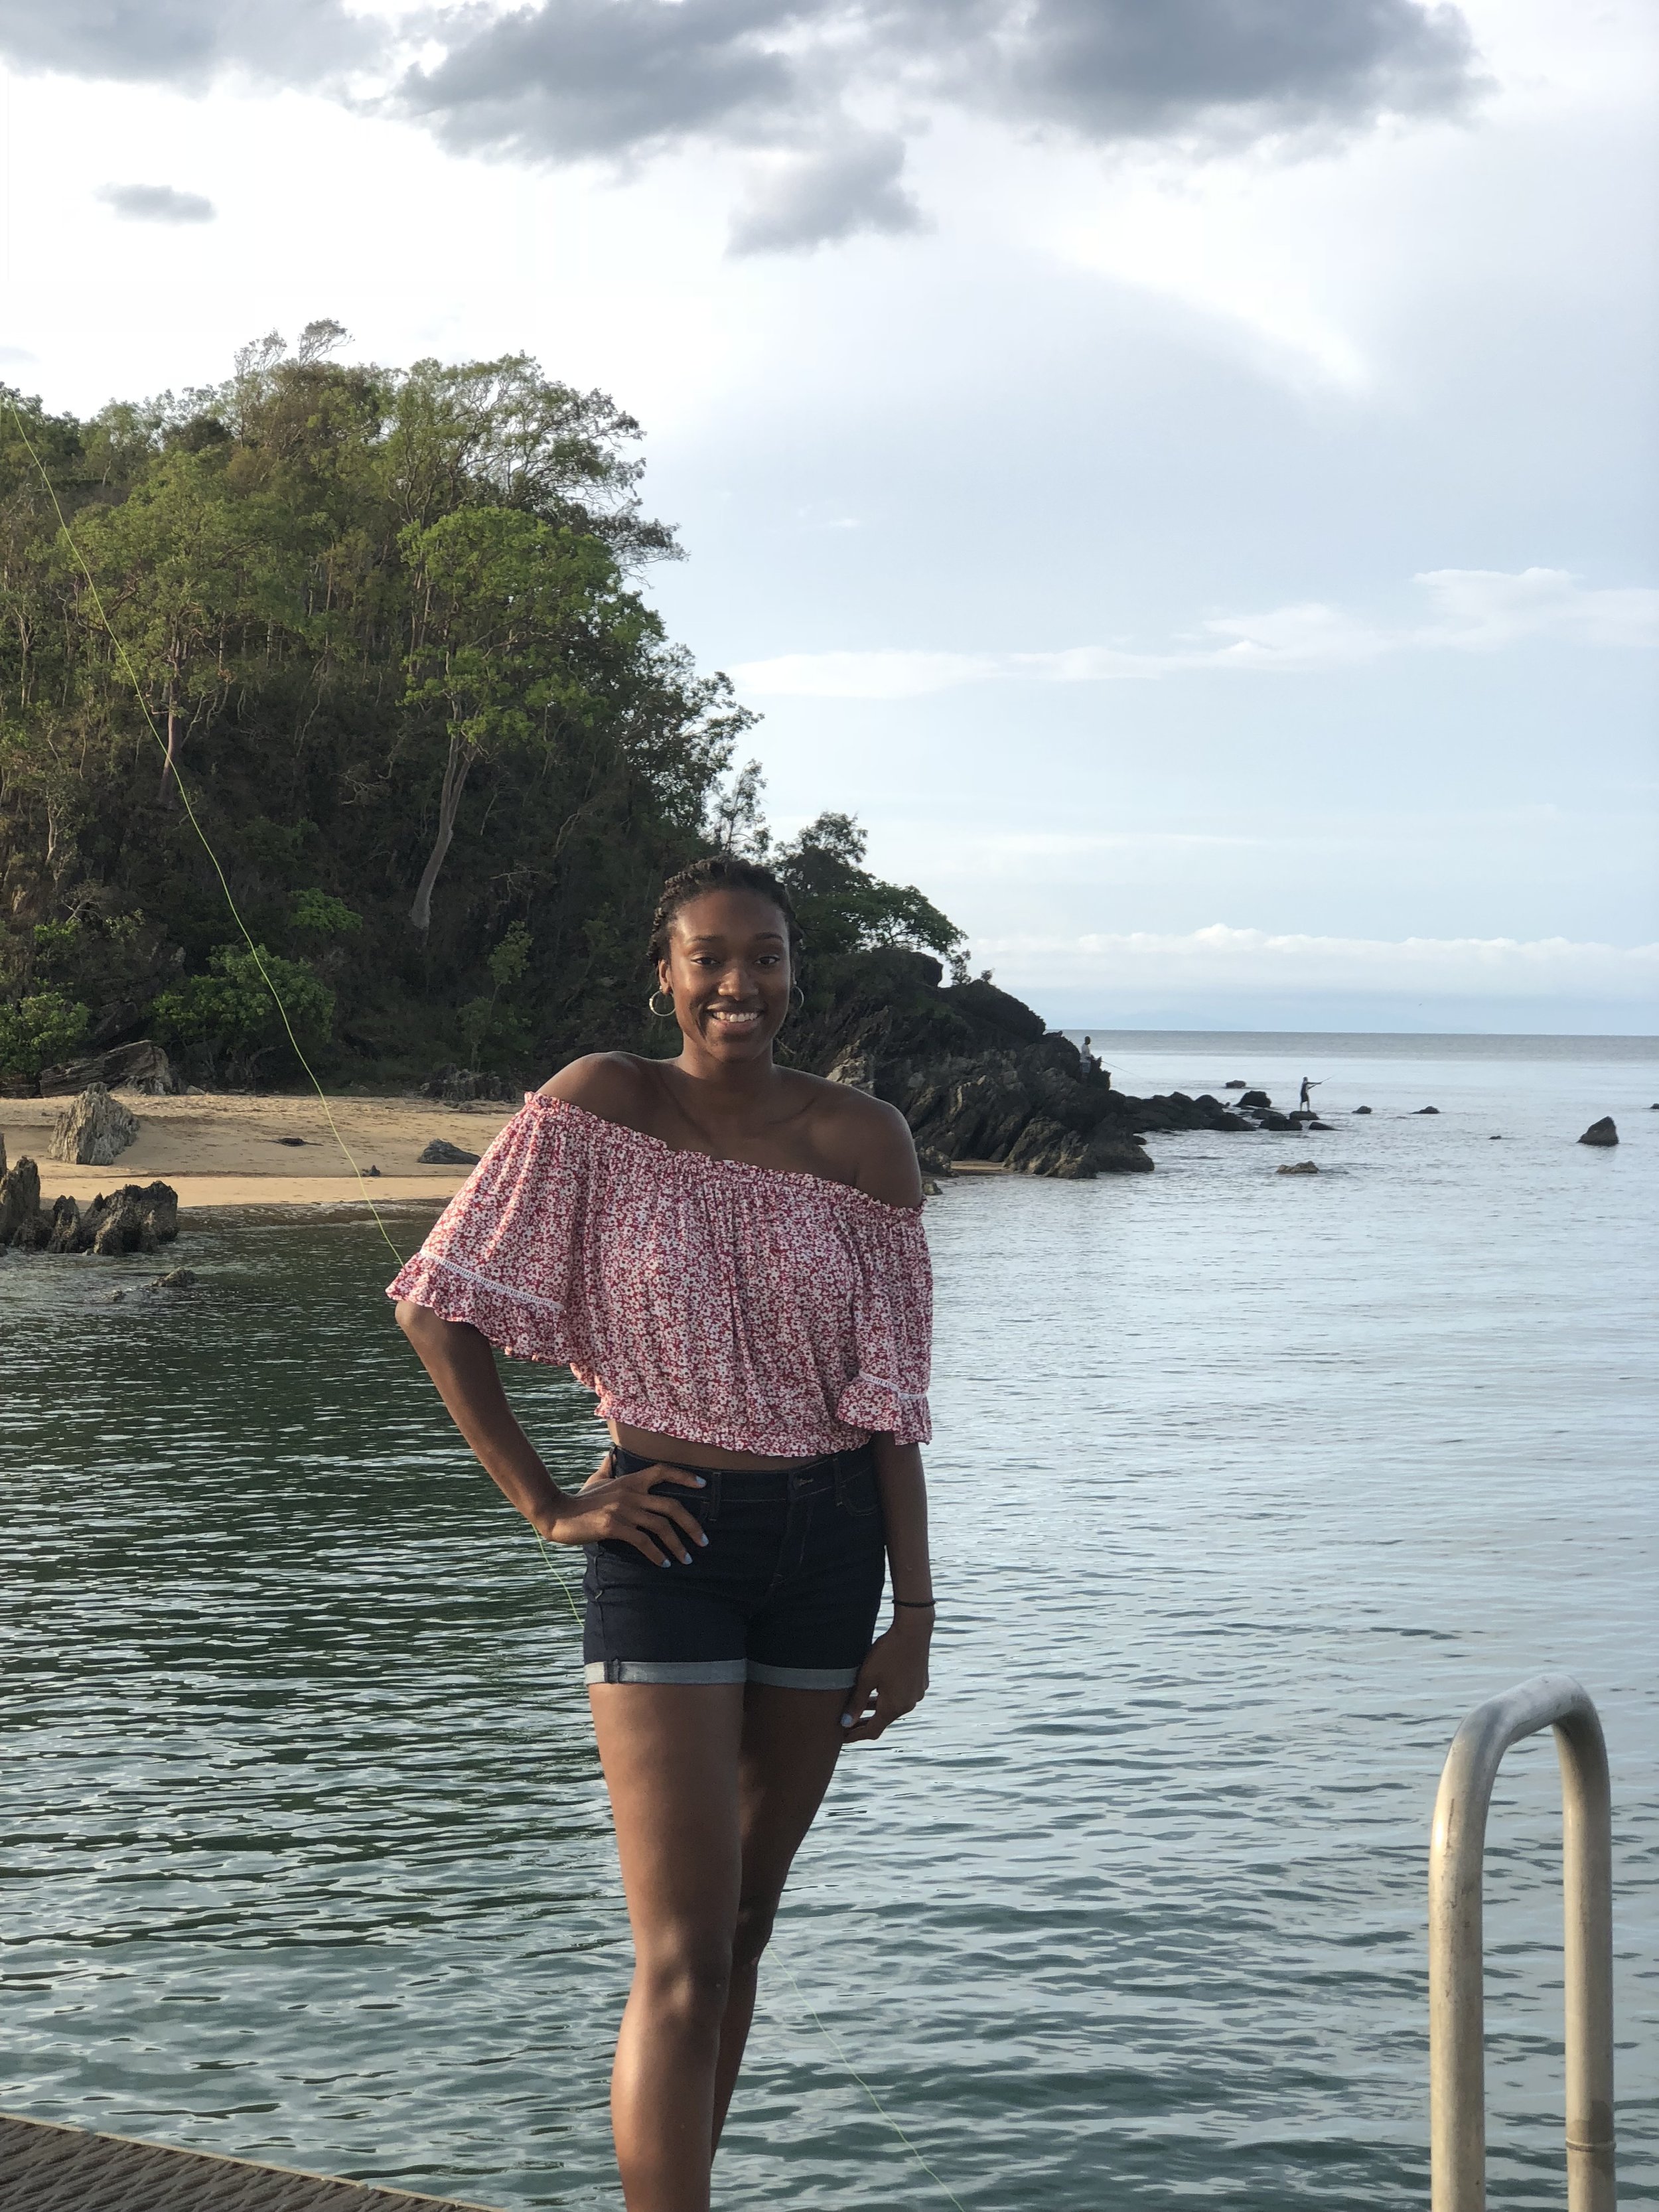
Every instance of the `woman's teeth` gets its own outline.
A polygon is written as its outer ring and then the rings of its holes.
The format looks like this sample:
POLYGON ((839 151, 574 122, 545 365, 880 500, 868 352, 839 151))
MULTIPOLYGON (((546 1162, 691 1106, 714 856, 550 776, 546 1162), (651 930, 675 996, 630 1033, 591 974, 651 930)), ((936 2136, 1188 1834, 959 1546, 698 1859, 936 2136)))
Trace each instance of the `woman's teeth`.
POLYGON ((717 1010, 710 1010, 709 1019, 722 1025, 736 1029, 751 1027, 758 1022, 760 1016, 758 1011, 739 1012, 717 1010))

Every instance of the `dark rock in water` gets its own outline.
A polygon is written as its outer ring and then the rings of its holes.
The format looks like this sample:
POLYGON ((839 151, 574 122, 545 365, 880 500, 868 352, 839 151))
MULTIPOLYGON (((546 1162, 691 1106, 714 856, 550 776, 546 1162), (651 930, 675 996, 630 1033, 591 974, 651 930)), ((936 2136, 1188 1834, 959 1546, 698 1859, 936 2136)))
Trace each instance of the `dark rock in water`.
POLYGON ((520 1094, 507 1079, 495 1074, 477 1073, 452 1064, 437 1070, 423 1086, 423 1096, 453 1104, 477 1102, 516 1103, 520 1094))
POLYGON ((135 1252, 152 1252, 177 1237, 178 1198, 175 1190, 159 1180, 146 1186, 127 1185, 107 1196, 99 1194, 83 1218, 81 1229, 91 1250, 100 1256, 118 1256, 135 1252))
POLYGON ((1359 1115, 1370 1115, 1373 1110, 1367 1105, 1362 1104, 1352 1109, 1353 1113, 1359 1115))
POLYGON ((481 1156, 459 1147, 444 1139, 434 1138, 417 1156, 417 1164, 468 1165, 477 1164, 481 1156))
POLYGON ((1242 1079, 1229 1079, 1222 1087, 1230 1091, 1235 1090, 1243 1091, 1248 1089, 1247 1082, 1242 1079))
POLYGON ((1489 1141, 1502 1141, 1501 1133, 1495 1133, 1489 1138, 1489 1141))
POLYGON ((1431 1105, 1428 1105, 1416 1111, 1420 1115, 1437 1115, 1440 1109, 1431 1105))
POLYGON ((200 1279, 194 1271, 181 1267, 154 1279, 149 1287, 154 1290, 176 1291, 191 1289, 197 1286, 200 1279))
POLYGON ((1317 1119, 1312 1119, 1304 1122, 1303 1126, 1307 1130, 1317 1132, 1330 1133, 1332 1125, 1328 1125, 1317 1119))
POLYGON ((164 1049, 149 1040, 137 1040, 72 1062, 43 1069, 38 1081, 39 1094, 46 1097, 78 1093, 97 1082, 109 1088, 126 1088, 154 1096, 174 1094, 182 1089, 164 1049))
POLYGON ((1279 1165, 1274 1171, 1280 1176, 1299 1176, 1316 1175, 1321 1172, 1316 1163, 1310 1160, 1295 1164, 1279 1165))
POLYGON ((24 1156, 0 1176, 0 1248, 17 1243, 26 1249, 33 1249, 36 1228, 40 1220, 40 1183, 37 1163, 24 1156))
POLYGON ((140 1125, 128 1109, 112 1097, 101 1080, 90 1084, 56 1119, 49 1147, 52 1158, 70 1164, 109 1165, 137 1139, 140 1125))
POLYGON ((86 1249, 87 1241, 83 1233, 78 1205, 72 1196, 62 1195, 54 1202, 50 1217, 51 1228, 45 1247, 49 1252, 74 1253, 86 1249))
POLYGON ((1156 1164, 1133 1139, 1112 1137, 1097 1137, 1091 1145, 1089 1158, 1095 1172, 1105 1174, 1151 1172, 1156 1164))
POLYGON ((1012 1171, 1066 1179, 1090 1179, 1095 1171, 1089 1159, 1089 1139, 1040 1115, 1030 1120, 1006 1154, 1005 1164, 1012 1171))
POLYGON ((1610 1147, 1617 1146, 1620 1140, 1614 1121, 1609 1116, 1605 1116, 1590 1126, 1577 1141, 1595 1147, 1610 1147))
POLYGON ((273 1141, 279 1145, 290 1147, 301 1147, 305 1146, 308 1140, 298 1136, 289 1135, 276 1137, 273 1141))
POLYGON ((1260 1090, 1245 1090, 1238 1103, 1242 1107, 1263 1110, 1271 1107, 1270 1095, 1260 1090))
POLYGON ((1261 1114, 1257 1126, 1266 1129, 1280 1132, 1295 1130, 1299 1127, 1299 1124, 1285 1115, 1270 1110, 1261 1114))

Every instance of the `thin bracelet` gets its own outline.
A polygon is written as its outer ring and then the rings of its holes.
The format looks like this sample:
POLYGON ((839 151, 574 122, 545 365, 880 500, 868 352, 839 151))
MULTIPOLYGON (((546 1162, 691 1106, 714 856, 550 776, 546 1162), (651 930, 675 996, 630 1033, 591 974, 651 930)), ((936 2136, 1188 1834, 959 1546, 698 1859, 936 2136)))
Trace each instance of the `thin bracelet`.
POLYGON ((933 1598, 924 1601, 906 1601, 898 1599, 896 1595, 891 1601, 895 1607, 908 1609, 936 1609, 938 1601, 933 1598))

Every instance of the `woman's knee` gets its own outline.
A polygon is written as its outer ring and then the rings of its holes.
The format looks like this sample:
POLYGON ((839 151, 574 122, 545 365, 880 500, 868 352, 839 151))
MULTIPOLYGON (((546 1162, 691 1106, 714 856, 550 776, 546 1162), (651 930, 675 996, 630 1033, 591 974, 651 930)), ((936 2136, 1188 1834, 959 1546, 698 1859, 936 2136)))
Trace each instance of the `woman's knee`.
POLYGON ((738 1909, 732 1948, 732 1969, 738 1975, 755 1971, 771 1936, 780 1900, 777 1894, 768 1891, 765 1894, 741 1900, 738 1909))
POLYGON ((717 2018, 723 2012, 730 1990, 732 1970, 731 1942, 706 1938, 650 1943, 636 1953, 636 1981, 642 1985, 653 2010, 691 2015, 707 2014, 717 2018))

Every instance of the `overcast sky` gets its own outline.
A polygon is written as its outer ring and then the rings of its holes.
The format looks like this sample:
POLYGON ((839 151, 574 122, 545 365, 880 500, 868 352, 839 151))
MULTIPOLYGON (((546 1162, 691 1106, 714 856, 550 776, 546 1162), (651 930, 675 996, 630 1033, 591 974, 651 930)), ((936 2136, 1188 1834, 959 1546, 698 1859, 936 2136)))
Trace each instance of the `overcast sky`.
POLYGON ((0 378, 70 408, 216 379, 248 337, 335 316, 363 359, 533 351, 554 374, 608 389, 647 426, 651 506, 678 525, 690 558, 649 584, 672 629, 766 717, 754 737, 780 827, 833 805, 860 815, 881 872, 920 884, 972 933, 974 960, 1058 1020, 1105 1024, 1659 1030, 1655 338, 1659 15, 1639 0, 542 0, 444 9, 316 0, 0 0, 0 378))

